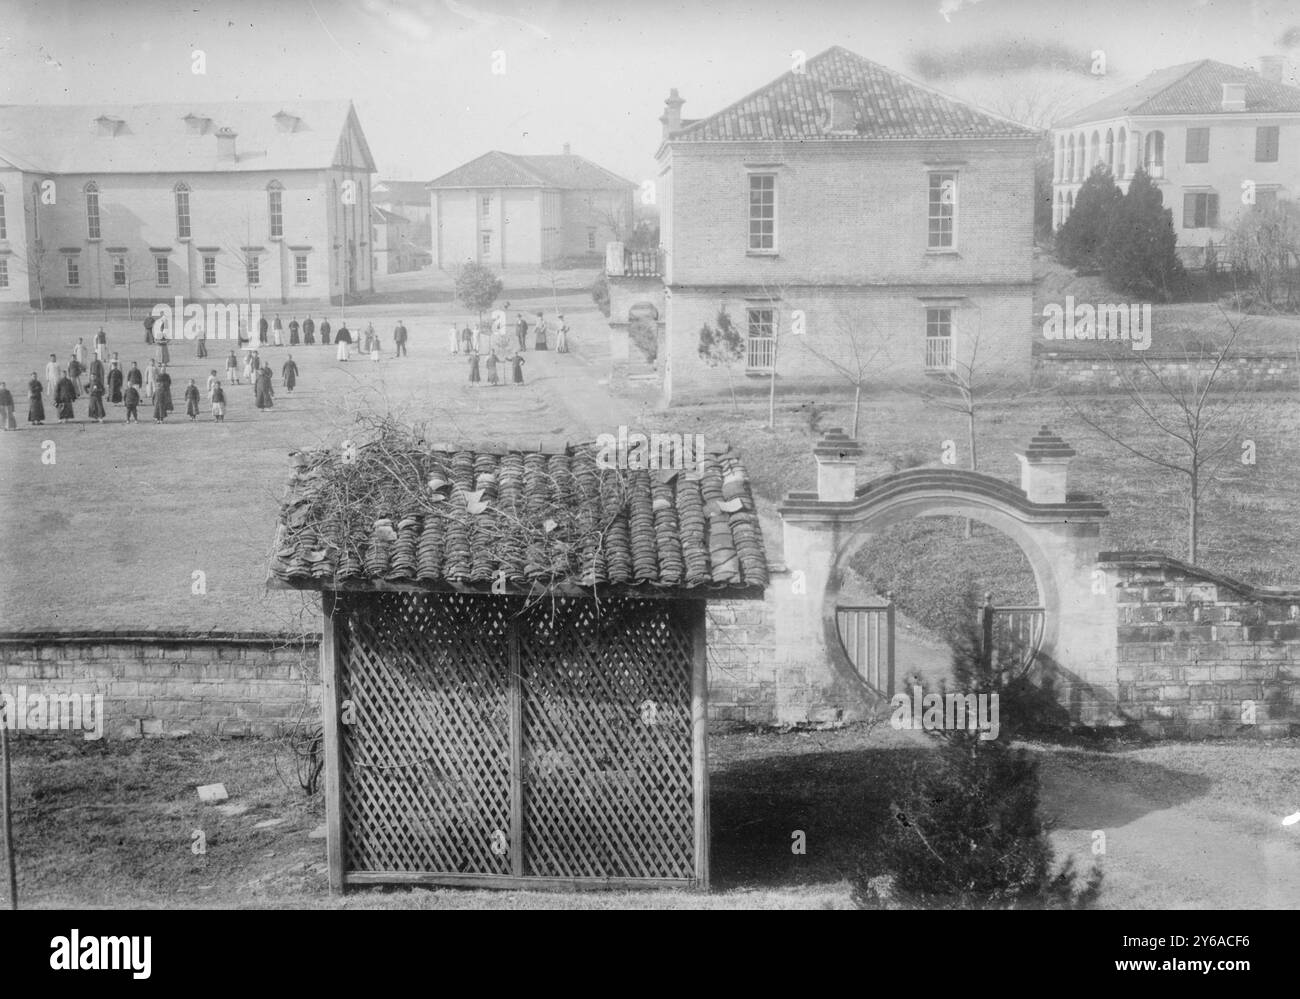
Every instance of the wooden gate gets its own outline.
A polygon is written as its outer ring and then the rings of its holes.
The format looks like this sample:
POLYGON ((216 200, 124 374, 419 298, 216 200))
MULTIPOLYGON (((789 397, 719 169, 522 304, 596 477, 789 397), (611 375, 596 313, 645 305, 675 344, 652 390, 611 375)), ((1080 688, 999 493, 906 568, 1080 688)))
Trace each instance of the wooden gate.
POLYGON ((703 603, 693 601, 400 592, 333 596, 326 665, 326 726, 332 884, 381 882, 585 886, 707 885, 707 786, 704 755, 703 603), (330 773, 331 715, 338 755, 330 773))
POLYGON ((837 606, 836 617, 838 632, 846 653, 862 678, 886 696, 893 696, 895 683, 894 644, 894 605, 890 603, 883 606, 837 606))

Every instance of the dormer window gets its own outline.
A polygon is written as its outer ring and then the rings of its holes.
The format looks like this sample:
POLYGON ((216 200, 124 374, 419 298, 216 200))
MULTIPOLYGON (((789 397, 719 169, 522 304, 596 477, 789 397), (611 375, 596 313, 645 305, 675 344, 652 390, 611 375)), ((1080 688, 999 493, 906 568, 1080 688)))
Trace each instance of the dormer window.
POLYGON ((301 121, 300 117, 291 113, 281 110, 273 116, 276 123, 277 131, 291 133, 297 131, 299 125, 301 121))
POLYGON ((101 136, 116 136, 124 123, 123 119, 108 115, 102 115, 94 120, 97 128, 97 133, 101 136))
POLYGON ((183 120, 185 122, 187 134, 194 135, 203 135, 207 133, 212 121, 210 117, 205 116, 194 113, 190 113, 185 116, 183 120))

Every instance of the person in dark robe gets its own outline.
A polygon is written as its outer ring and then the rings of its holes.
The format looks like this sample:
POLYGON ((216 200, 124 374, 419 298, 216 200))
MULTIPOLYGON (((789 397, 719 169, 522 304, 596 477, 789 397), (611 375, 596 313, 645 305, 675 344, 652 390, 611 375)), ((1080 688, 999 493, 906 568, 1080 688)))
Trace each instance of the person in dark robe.
POLYGON ((477 384, 481 382, 480 371, 480 358, 477 352, 472 352, 469 357, 469 380, 470 384, 477 384))
POLYGON ((518 342, 518 348, 521 352, 526 350, 526 339, 529 327, 527 321, 521 312, 517 314, 517 320, 515 326, 516 335, 518 342))
POLYGON ((547 338, 548 328, 543 314, 539 311, 537 314, 538 318, 535 328, 535 339, 534 350, 539 351, 544 351, 548 350, 547 338))
POLYGON ((102 389, 107 390, 107 382, 106 371, 104 363, 97 357, 91 361, 89 369, 89 383, 92 385, 98 384, 102 389))
POLYGON ((282 381, 287 392, 292 393, 295 386, 299 370, 297 364, 293 361, 291 353, 287 358, 282 368, 282 381))
POLYGON ((198 388, 194 379, 190 379, 188 385, 185 390, 186 413, 191 421, 195 421, 199 414, 200 393, 198 388))
POLYGON ((292 317, 288 327, 289 333, 289 345, 294 346, 299 345, 299 333, 300 327, 296 317, 292 317))
POLYGON ((517 352, 511 357, 512 375, 512 384, 523 384, 524 381, 522 371, 522 367, 525 362, 524 358, 517 352))
POLYGON ((14 415, 14 400, 12 394, 7 388, 4 382, 0 382, 0 428, 5 431, 17 429, 14 415))
POLYGON ((259 371, 256 378, 256 405, 258 409, 266 409, 273 408, 273 389, 271 372, 269 366, 264 366, 259 371))
POLYGON ((68 367, 60 372, 60 378, 67 376, 72 383, 73 389, 73 400, 79 398, 81 394, 81 390, 79 383, 80 376, 84 370, 82 366, 74 356, 69 362, 68 367))
POLYGON ((305 319, 302 325, 303 341, 305 345, 315 345, 315 340, 314 336, 315 330, 315 325, 309 314, 305 319))
POLYGON ((488 353, 486 362, 487 384, 495 386, 501 383, 498 374, 498 361, 494 350, 488 353))
POLYGON ((143 384, 143 374, 138 367, 137 362, 131 362, 131 368, 126 374, 126 383, 127 387, 134 387, 138 393, 143 384))
POLYGON ((321 343, 328 346, 332 344, 331 333, 331 327, 328 319, 323 319, 320 325, 319 331, 320 335, 321 343))
POLYGON ((157 317, 150 315, 144 319, 143 323, 145 331, 145 341, 147 345, 153 345, 155 339, 153 331, 157 317))
POLYGON ((124 375, 117 361, 113 361, 107 376, 108 401, 116 405, 122 403, 122 392, 124 380, 124 375))
POLYGON ((161 366, 170 363, 169 348, 169 344, 166 338, 156 340, 156 360, 161 366))
POLYGON ((472 350, 473 333, 467 324, 461 331, 461 349, 462 353, 469 354, 472 350))
POLYGON ((257 378, 262 366, 260 354, 257 350, 253 350, 251 357, 251 365, 253 377, 255 380, 257 378))
POLYGON ((129 383, 123 395, 124 404, 126 408, 126 423, 139 423, 138 408, 140 401, 140 393, 137 386, 129 383))
POLYGON ((29 391, 29 410, 27 416, 28 424, 43 425, 45 417, 42 395, 44 388, 37 376, 37 372, 32 372, 28 387, 29 391))
POLYGON ((393 333, 396 350, 395 357, 406 356, 406 346, 408 335, 408 331, 400 319, 393 333))
POLYGON ((335 342, 337 346, 336 359, 345 362, 349 360, 352 340, 352 336, 346 325, 345 319, 341 324, 335 336, 335 342))
POLYGON ((74 381, 68 377, 65 368, 56 386, 54 396, 58 418, 61 423, 65 423, 75 418, 73 404, 77 396, 74 381))
POLYGON ((262 317, 259 322, 258 335, 258 340, 260 345, 266 345, 268 341, 269 324, 265 317, 262 317))
POLYGON ((88 391, 90 402, 88 416, 91 420, 102 423, 106 415, 103 399, 106 391, 102 383, 92 381, 88 391))
POLYGON ((154 418, 156 423, 162 423, 165 419, 167 414, 173 411, 171 387, 171 376, 166 370, 165 366, 161 366, 156 376, 156 384, 154 400, 154 418))

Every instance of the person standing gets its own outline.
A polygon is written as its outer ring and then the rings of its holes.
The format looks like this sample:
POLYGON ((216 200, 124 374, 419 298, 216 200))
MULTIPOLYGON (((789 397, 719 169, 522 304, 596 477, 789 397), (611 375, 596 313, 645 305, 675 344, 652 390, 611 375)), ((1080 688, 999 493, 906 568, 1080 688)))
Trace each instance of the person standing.
POLYGON ((215 422, 224 422, 225 400, 225 395, 223 387, 220 382, 216 382, 212 387, 209 393, 212 414, 215 422))
POLYGON ((124 375, 117 360, 113 360, 107 377, 108 391, 108 402, 119 406, 122 402, 122 394, 124 375))
POLYGON ((56 360, 56 355, 51 353, 44 369, 44 384, 52 391, 54 386, 56 386, 60 376, 61 370, 56 360))
POLYGON ((238 372, 239 364, 238 359, 234 350, 231 350, 225 364, 227 382, 231 384, 239 384, 239 376, 238 372))
POLYGON ((273 408, 273 390, 270 367, 265 365, 258 373, 256 384, 256 405, 258 409, 266 409, 273 408))
POLYGON ((395 357, 406 356, 407 330, 402 321, 399 321, 393 332, 396 352, 395 357))
POLYGON ((43 425, 45 417, 42 395, 44 389, 39 379, 36 372, 32 372, 28 387, 29 391, 29 410, 27 416, 27 423, 35 425, 43 425))
POLYGON ((350 356, 350 348, 352 340, 351 334, 346 325, 346 321, 344 320, 338 330, 335 338, 337 347, 336 359, 340 361, 347 362, 350 356))
POLYGON ((104 385, 100 382, 92 381, 88 389, 89 407, 88 418, 102 424, 107 413, 106 412, 103 402, 105 391, 104 385))
POLYGON ((518 350, 521 352, 526 350, 526 339, 529 327, 527 321, 522 312, 518 312, 515 328, 518 344, 518 350))
POLYGON ((369 351, 372 362, 379 362, 381 349, 380 344, 380 338, 371 326, 368 330, 369 347, 369 351))
POLYGON ((167 337, 156 340, 156 359, 159 365, 165 365, 170 363, 169 349, 167 337))
POLYGON ((126 379, 127 387, 134 387, 137 391, 137 397, 143 384, 143 374, 138 368, 137 362, 131 362, 131 369, 127 372, 126 379))
POLYGON ((268 322, 264 316, 259 319, 258 334, 258 339, 259 345, 266 345, 268 342, 268 333, 269 327, 268 322))
POLYGON ((140 393, 138 387, 133 384, 128 384, 123 397, 126 410, 126 423, 138 423, 138 408, 140 401, 140 393))
POLYGON ((90 362, 89 375, 89 381, 90 385, 98 384, 102 389, 106 389, 107 378, 104 364, 97 356, 90 362))
POLYGON ((464 354, 469 354, 472 350, 473 333, 467 323, 461 331, 461 349, 464 354))
POLYGON ((289 326, 289 342, 290 346, 295 346, 299 345, 299 333, 300 327, 296 317, 292 317, 289 326))
POLYGON ((61 375, 55 389, 54 398, 58 418, 61 423, 66 423, 75 418, 73 404, 76 398, 74 383, 67 375, 66 369, 61 375))
POLYGON ((221 382, 216 369, 211 369, 206 383, 205 390, 210 397, 213 385, 221 382))
POLYGON ((494 350, 488 353, 486 362, 487 380, 487 384, 493 386, 499 385, 500 381, 498 374, 498 361, 494 350))
POLYGON ((11 393, 4 382, 0 382, 0 428, 6 431, 17 429, 14 414, 14 401, 11 393))
POLYGON ((282 339, 283 327, 279 315, 276 313, 272 326, 272 335, 275 346, 282 346, 282 339))
POLYGON ((524 381, 522 371, 522 367, 525 361, 521 354, 517 352, 511 357, 512 375, 512 384, 523 384, 524 381))
POLYGON ((453 355, 460 353, 460 332, 456 322, 451 322, 449 332, 449 343, 450 353, 453 355))
POLYGON ((253 377, 254 351, 250 350, 245 355, 243 370, 243 375, 245 380, 252 384, 253 377))
POLYGON ((94 351, 96 359, 106 363, 108 354, 107 347, 107 338, 105 332, 101 326, 94 339, 94 351))
POLYGON ((191 422, 195 421, 199 415, 200 393, 194 379, 191 378, 185 392, 186 412, 191 422))
POLYGON ((262 365, 260 357, 260 352, 257 350, 253 350, 251 356, 251 367, 253 379, 257 377, 262 365))
POLYGON ((148 397, 151 402, 156 398, 158 366, 151 358, 144 372, 144 394, 148 397))
POLYGON ((174 408, 172 399, 171 386, 172 378, 166 369, 166 365, 161 365, 156 376, 156 390, 154 398, 154 412, 155 422, 161 423, 174 408))
POLYGON ((84 367, 86 359, 86 348, 84 344, 84 337, 78 337, 77 343, 74 346, 72 353, 73 358, 80 366, 84 367))
POLYGON ((547 337, 548 329, 543 313, 540 310, 537 314, 538 320, 535 327, 535 338, 534 351, 548 351, 547 337))
POLYGON ((291 394, 294 389, 299 371, 297 364, 293 361, 291 353, 287 358, 282 368, 282 382, 287 392, 291 394))
POLYGON ((315 345, 315 325, 309 314, 305 319, 302 325, 302 330, 305 345, 315 345))
POLYGON ((66 370, 60 371, 60 377, 67 376, 71 381, 73 386, 74 400, 80 397, 81 391, 79 384, 80 377, 84 370, 83 366, 78 362, 74 356, 70 362, 66 370))
POLYGON ((471 352, 469 359, 469 384, 476 385, 480 383, 480 359, 477 352, 471 352))
POLYGON ((155 338, 153 333, 157 317, 150 315, 144 319, 143 323, 145 331, 145 341, 147 345, 153 345, 155 338))
POLYGON ((196 357, 202 359, 206 359, 208 355, 206 347, 206 329, 204 325, 200 324, 196 341, 196 357))
POLYGON ((332 344, 331 335, 331 327, 328 319, 323 319, 320 325, 319 333, 322 344, 328 346, 332 344))
POLYGON ((568 348, 567 339, 570 329, 563 315, 559 315, 558 318, 559 327, 557 331, 556 342, 556 353, 568 353, 568 348))

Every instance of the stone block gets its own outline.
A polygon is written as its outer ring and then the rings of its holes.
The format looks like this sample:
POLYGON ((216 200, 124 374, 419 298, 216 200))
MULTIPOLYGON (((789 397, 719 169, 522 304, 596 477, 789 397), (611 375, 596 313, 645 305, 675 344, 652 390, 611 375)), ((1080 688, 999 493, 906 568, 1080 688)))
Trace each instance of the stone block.
POLYGON ((1212 678, 1215 682, 1224 681, 1239 681, 1242 677, 1242 669, 1240 665, 1232 664, 1225 664, 1223 665, 1215 665, 1211 667, 1212 678))
POLYGON ((160 737, 164 734, 165 728, 165 722, 159 718, 145 718, 141 720, 141 728, 143 736, 147 738, 153 738, 160 737))

